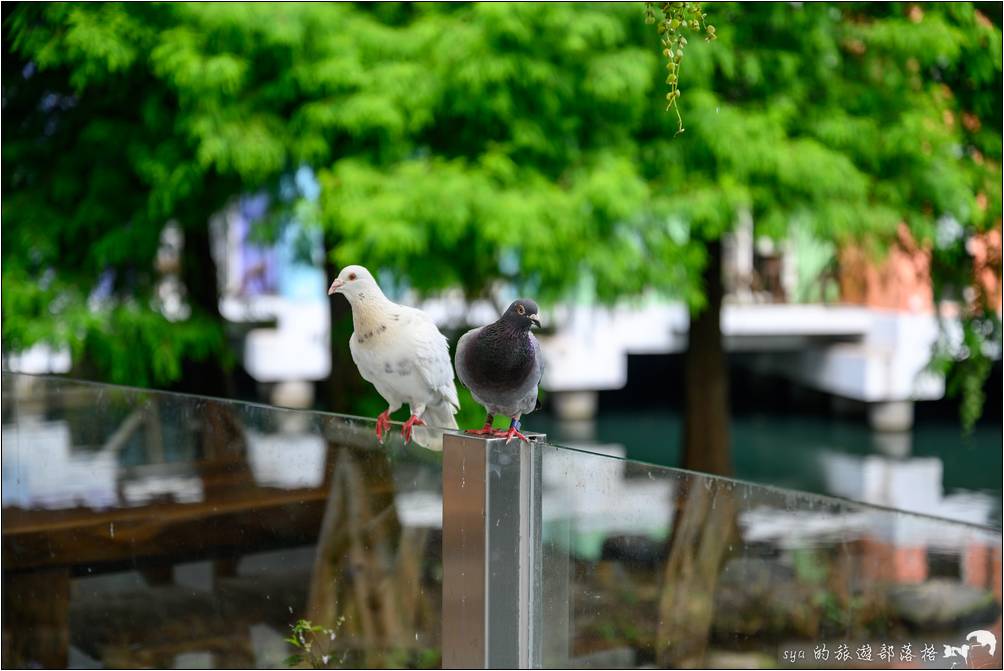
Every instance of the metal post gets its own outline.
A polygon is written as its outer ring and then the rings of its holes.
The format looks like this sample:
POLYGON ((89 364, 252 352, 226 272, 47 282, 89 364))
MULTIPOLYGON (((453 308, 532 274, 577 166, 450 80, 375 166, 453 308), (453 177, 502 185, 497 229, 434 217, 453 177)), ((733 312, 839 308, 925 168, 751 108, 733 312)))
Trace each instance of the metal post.
POLYGON ((443 664, 445 668, 539 668, 541 664, 541 482, 543 434, 526 434, 531 441, 529 445, 516 440, 506 446, 505 440, 447 433, 443 442, 443 664))

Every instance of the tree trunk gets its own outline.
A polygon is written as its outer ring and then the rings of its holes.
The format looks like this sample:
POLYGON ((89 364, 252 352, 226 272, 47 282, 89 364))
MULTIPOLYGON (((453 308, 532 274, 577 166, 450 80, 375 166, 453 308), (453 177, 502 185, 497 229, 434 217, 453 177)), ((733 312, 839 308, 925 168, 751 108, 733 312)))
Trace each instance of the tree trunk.
POLYGON ((307 617, 313 623, 336 630, 337 640, 327 645, 345 655, 350 663, 375 668, 399 665, 397 658, 424 645, 436 644, 427 637, 439 621, 439 614, 431 604, 423 585, 428 529, 402 527, 395 508, 395 487, 393 463, 384 450, 338 444, 327 505, 318 540, 308 599, 307 617))
MULTIPOLYGON (((714 616, 714 605, 718 576, 733 544, 738 543, 737 507, 730 484, 701 476, 692 476, 682 482, 673 516, 668 556, 663 578, 659 607, 657 661, 661 668, 703 667, 714 616)), ((730 442, 727 362, 722 340, 720 317, 723 294, 721 244, 714 241, 708 245, 709 257, 703 278, 708 304, 700 313, 692 314, 686 362, 686 404, 683 435, 683 468, 721 475, 732 475, 730 442)))
MULTIPOLYGON (((209 225, 205 221, 186 227, 182 258, 181 278, 186 290, 188 299, 195 309, 214 319, 225 329, 225 325, 219 310, 219 293, 216 264, 212 256, 209 225)), ((233 378, 223 366, 219 355, 199 360, 184 360, 182 376, 174 390, 228 398, 236 396, 233 378)))
MULTIPOLYGON (((330 346, 331 371, 328 378, 318 383, 318 398, 323 410, 344 413, 353 413, 352 400, 364 392, 363 382, 350 355, 348 344, 352 331, 351 309, 347 300, 340 296, 333 296, 329 298, 330 322, 330 346)), ((333 249, 337 241, 325 238, 325 270, 327 282, 331 283, 338 274, 340 268, 330 260, 326 250, 333 249)))
POLYGON ((722 277, 722 253, 720 241, 708 243, 709 258, 703 274, 703 282, 707 297, 707 306, 697 314, 692 313, 685 361, 686 395, 683 431, 683 449, 682 468, 727 476, 733 473, 729 419, 729 382, 727 362, 721 331, 721 309, 724 296, 722 277))
POLYGON ((706 665, 705 659, 714 617, 715 596, 719 574, 732 546, 739 543, 736 519, 738 508, 730 482, 695 476, 682 484, 671 532, 670 549, 665 567, 659 604, 657 663, 660 668, 699 668, 706 665))

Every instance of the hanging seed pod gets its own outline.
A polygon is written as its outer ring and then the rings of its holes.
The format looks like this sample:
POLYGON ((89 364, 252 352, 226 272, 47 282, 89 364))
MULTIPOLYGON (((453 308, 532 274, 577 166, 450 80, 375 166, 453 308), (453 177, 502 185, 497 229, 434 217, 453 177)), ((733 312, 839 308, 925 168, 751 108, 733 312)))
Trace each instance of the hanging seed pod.
POLYGON ((645 23, 657 23, 657 30, 663 46, 662 52, 667 61, 666 65, 667 75, 666 80, 669 90, 666 96, 668 112, 670 108, 675 109, 678 120, 677 134, 682 133, 684 129, 678 103, 680 97, 679 82, 679 71, 683 58, 684 49, 688 42, 682 31, 687 29, 699 33, 703 27, 706 41, 714 40, 716 36, 714 26, 706 23, 706 14, 702 11, 701 2, 665 2, 659 3, 645 2, 645 23))

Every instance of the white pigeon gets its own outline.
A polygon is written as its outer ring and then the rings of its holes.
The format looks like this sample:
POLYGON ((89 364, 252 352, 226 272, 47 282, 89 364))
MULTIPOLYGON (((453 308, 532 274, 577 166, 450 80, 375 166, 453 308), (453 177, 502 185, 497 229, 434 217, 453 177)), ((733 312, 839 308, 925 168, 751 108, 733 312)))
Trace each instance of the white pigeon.
MULTIPOLYGON (((352 310, 354 330, 349 343, 351 355, 362 377, 373 385, 388 404, 389 408, 378 416, 376 428, 378 438, 382 443, 384 431, 390 430, 390 415, 406 403, 410 406, 411 415, 401 429, 406 444, 411 441, 414 426, 425 426, 443 429, 457 429, 455 414, 460 408, 447 341, 430 317, 420 310, 396 304, 387 299, 369 271, 360 265, 351 265, 344 268, 330 286, 328 294, 340 293, 348 299, 352 310)), ((442 432, 419 428, 414 430, 414 439, 420 445, 434 449, 442 448, 442 432)))

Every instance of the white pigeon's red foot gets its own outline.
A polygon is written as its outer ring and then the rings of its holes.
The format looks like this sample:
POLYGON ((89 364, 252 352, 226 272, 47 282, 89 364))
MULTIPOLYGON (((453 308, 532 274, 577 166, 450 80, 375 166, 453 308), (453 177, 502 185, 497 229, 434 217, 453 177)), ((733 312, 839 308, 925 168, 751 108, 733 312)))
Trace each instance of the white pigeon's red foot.
POLYGON ((402 434, 406 446, 411 440, 412 430, 415 425, 424 426, 425 422, 415 415, 412 415, 404 424, 402 427, 402 434))
POLYGON ((389 410, 385 410, 383 413, 379 414, 376 420, 376 432, 378 440, 382 445, 383 442, 383 436, 384 432, 388 432, 390 429, 390 414, 389 410))

